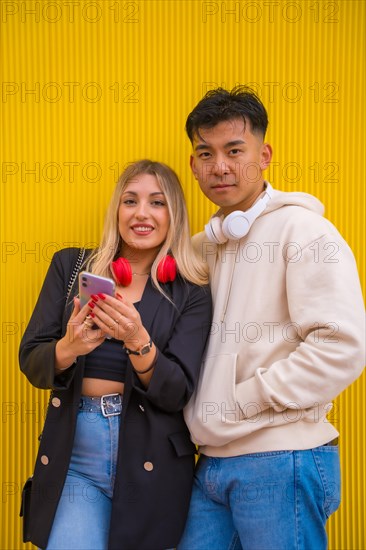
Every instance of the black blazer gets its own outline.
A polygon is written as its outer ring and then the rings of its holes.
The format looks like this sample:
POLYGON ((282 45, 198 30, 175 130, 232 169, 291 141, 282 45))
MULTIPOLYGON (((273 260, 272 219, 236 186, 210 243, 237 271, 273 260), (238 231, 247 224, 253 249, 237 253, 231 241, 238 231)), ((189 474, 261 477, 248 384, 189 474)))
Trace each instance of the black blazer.
MULTIPOLYGON (((208 287, 200 287, 187 282, 178 276, 175 281, 163 286, 171 297, 174 305, 160 294, 149 279, 138 309, 143 322, 160 352, 148 389, 143 387, 128 360, 120 433, 120 442, 108 548, 114 550, 157 550, 176 546, 183 530, 188 509, 193 479, 195 449, 184 421, 182 410, 192 394, 198 379, 202 356, 211 322, 211 296, 208 287), (144 469, 144 462, 151 462, 154 466, 150 472, 144 469)), ((47 274, 37 303, 20 345, 20 367, 31 383, 38 388, 52 389, 48 410, 35 467, 29 501, 25 509, 28 532, 25 538, 42 548, 46 546, 67 472, 71 453, 84 368, 84 356, 80 357, 70 369, 58 376, 54 376, 55 360, 54 351, 56 343, 65 333, 67 321, 72 309, 72 298, 65 307, 68 283, 80 249, 73 248, 63 250, 55 254, 47 274)))

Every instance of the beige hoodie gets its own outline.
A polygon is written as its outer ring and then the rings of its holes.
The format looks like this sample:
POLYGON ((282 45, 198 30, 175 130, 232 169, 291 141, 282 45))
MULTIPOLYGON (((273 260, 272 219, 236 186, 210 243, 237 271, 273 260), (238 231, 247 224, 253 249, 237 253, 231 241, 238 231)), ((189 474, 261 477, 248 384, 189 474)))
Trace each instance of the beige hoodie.
POLYGON ((229 456, 277 450, 314 448, 332 439, 339 434, 326 417, 332 406, 331 401, 362 373, 364 362, 365 319, 363 301, 355 261, 350 248, 333 225, 323 217, 323 205, 309 194, 275 191, 265 210, 257 219, 246 237, 220 245, 211 244, 203 232, 194 237, 195 245, 209 265, 214 306, 212 327, 197 389, 185 409, 185 418, 194 442, 198 444, 202 453, 211 456, 229 456))

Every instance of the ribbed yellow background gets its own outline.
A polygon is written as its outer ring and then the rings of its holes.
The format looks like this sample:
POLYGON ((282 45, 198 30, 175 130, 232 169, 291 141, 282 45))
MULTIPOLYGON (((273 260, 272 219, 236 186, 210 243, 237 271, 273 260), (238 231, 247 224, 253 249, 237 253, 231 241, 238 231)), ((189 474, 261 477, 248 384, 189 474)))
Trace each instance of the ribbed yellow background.
MULTIPOLYGON (((267 177, 278 189, 311 192, 326 204, 326 216, 335 223, 354 250, 361 273, 364 277, 364 165, 365 97, 364 91, 365 1, 236 1, 164 0, 130 1, 1 0, 2 45, 2 214, 1 225, 2 257, 2 341, 1 428, 2 457, 0 549, 31 548, 21 544, 21 523, 18 517, 21 484, 32 471, 47 398, 46 394, 31 388, 19 371, 16 357, 19 343, 53 252, 67 245, 97 243, 105 209, 118 174, 127 162, 146 156, 172 164, 183 180, 193 233, 200 229, 214 208, 201 195, 189 171, 190 145, 184 133, 185 117, 207 90, 218 85, 231 87, 237 83, 253 83, 268 108, 270 121, 268 140, 274 147, 274 160, 267 177)), ((340 509, 329 523, 330 549, 365 549, 365 376, 339 397, 332 418, 341 433, 341 454, 343 478, 343 501, 340 509)))

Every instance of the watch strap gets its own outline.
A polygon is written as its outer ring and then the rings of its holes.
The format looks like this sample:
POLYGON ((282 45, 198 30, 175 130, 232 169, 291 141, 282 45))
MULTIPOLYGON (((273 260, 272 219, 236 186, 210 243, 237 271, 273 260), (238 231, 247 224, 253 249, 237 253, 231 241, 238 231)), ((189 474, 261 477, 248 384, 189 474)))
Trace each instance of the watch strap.
POLYGON ((133 369, 136 374, 141 375, 145 374, 151 371, 156 365, 158 357, 158 351, 156 348, 156 352, 155 357, 152 363, 149 367, 142 371, 137 369, 134 366, 133 369))
POLYGON ((125 350, 127 355, 135 355, 139 356, 141 355, 145 355, 150 352, 150 351, 152 347, 152 339, 150 338, 149 342, 142 345, 136 350, 132 350, 126 347, 126 345, 123 346, 125 350))

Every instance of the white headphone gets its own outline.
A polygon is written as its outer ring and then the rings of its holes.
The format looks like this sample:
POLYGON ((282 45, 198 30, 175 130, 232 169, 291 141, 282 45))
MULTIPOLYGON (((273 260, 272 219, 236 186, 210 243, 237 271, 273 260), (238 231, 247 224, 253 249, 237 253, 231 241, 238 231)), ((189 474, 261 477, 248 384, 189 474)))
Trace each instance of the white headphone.
POLYGON ((224 244, 228 239, 238 240, 247 235, 253 223, 256 219, 265 209, 269 201, 273 195, 273 189, 270 183, 266 182, 266 187, 264 196, 257 201, 251 208, 244 212, 240 210, 234 211, 224 218, 221 216, 214 215, 205 226, 205 231, 209 240, 217 244, 224 244))

